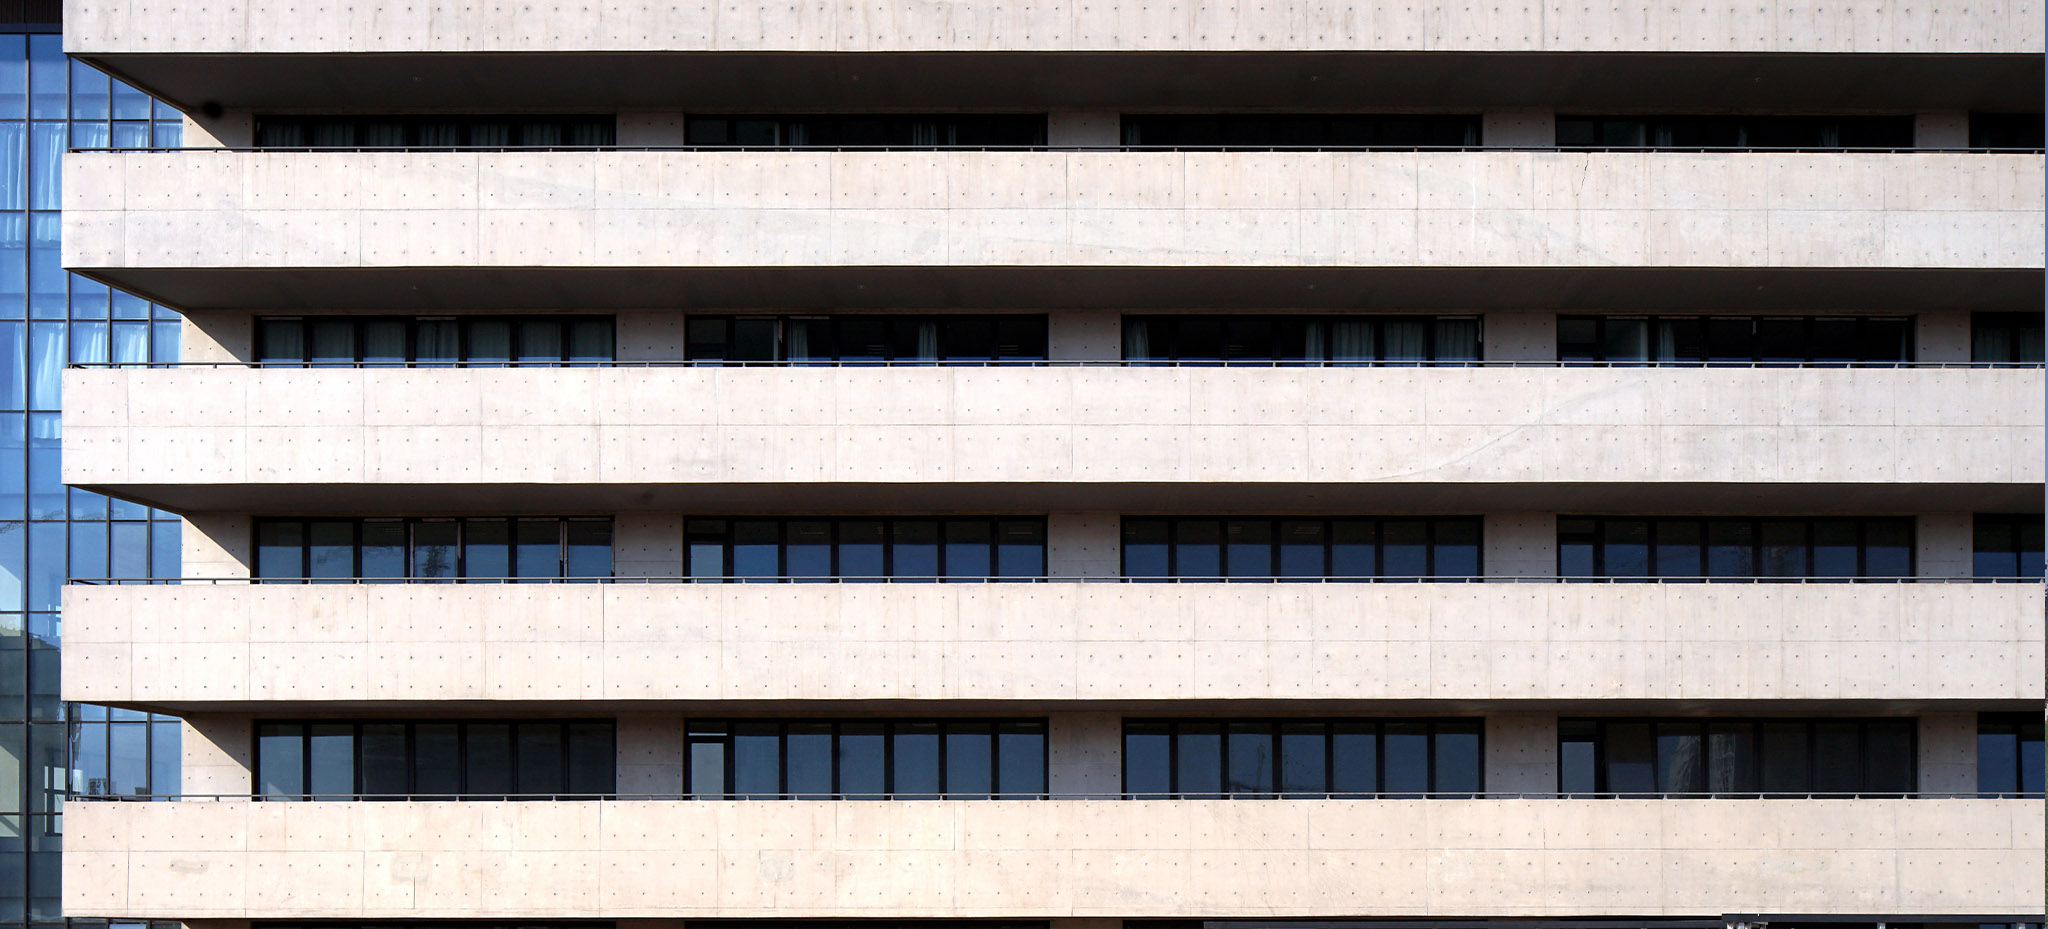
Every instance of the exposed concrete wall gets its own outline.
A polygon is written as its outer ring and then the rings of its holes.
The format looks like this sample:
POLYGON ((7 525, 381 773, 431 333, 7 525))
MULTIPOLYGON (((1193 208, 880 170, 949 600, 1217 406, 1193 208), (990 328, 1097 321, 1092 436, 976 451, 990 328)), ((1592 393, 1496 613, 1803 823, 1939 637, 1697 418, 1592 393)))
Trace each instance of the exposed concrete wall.
POLYGON ((678 714, 625 714, 617 717, 617 792, 622 795, 679 796, 683 793, 685 719, 678 714))
POLYGON ((253 792, 254 751, 252 718, 245 714, 188 714, 180 716, 181 783, 178 792, 189 795, 247 795, 253 792))
POLYGON ((1122 358, 1122 317, 1118 312, 1102 310, 1059 310, 1048 313, 1048 357, 1053 360, 1118 360, 1122 358))
POLYGON ((806 801, 283 803, 79 803, 66 808, 64 910, 113 917, 372 919, 717 917, 1262 918, 1367 913, 1398 915, 1570 913, 1580 916, 1690 916, 1723 911, 1734 900, 1764 912, 1835 913, 1849 899, 1860 913, 2039 913, 2043 903, 2043 822, 2039 800, 1313 800, 1265 800, 930 801, 885 803, 806 801))
POLYGON ((244 578, 252 576, 254 562, 252 521, 248 516, 239 514, 195 513, 184 517, 181 533, 181 560, 183 577, 192 578, 244 578))
POLYGON ((1485 721, 1485 789, 1492 793, 1555 794, 1558 786, 1558 730, 1556 713, 1489 714, 1485 721))
POLYGON ((921 267, 1390 267, 2039 268, 2043 261, 2042 156, 1977 154, 1460 152, 666 152, 446 153, 80 153, 65 156, 62 262, 72 269, 224 268, 779 267, 834 265, 921 267))
POLYGON ((1929 149, 1956 149, 1967 148, 1969 144, 1969 114, 1962 111, 1916 113, 1914 123, 1914 140, 1916 148, 1929 149))
POLYGON ((1554 112, 1546 109, 1506 109, 1485 111, 1482 116, 1481 143, 1487 148, 1551 148, 1557 144, 1554 112))
POLYGON ((1969 513, 1920 514, 1916 521, 1916 571, 1920 577, 1961 578, 1973 576, 1974 516, 1969 513))
POLYGON ((1120 113, 1112 111, 1076 110, 1055 110, 1048 114, 1048 143, 1054 147, 1099 148, 1115 147, 1121 145, 1120 113))
POLYGON ((1122 791, 1122 716, 1116 713, 1090 712, 1060 712, 1048 716, 1047 752, 1049 793, 1065 795, 1112 795, 1122 791))
POLYGON ((215 362, 250 361, 255 359, 254 332, 255 326, 254 317, 248 313, 199 310, 186 310, 181 313, 179 360, 186 362, 215 362))
POLYGON ((2042 700, 2042 591, 2039 585, 1116 584, 1050 583, 975 585, 447 585, 71 586, 64 593, 63 697, 72 701, 184 706, 255 701, 413 701, 1146 700, 2042 700))
POLYGON ((1526 361, 1553 362, 1557 360, 1557 317, 1554 313, 1538 311, 1487 311, 1482 318, 1483 353, 1487 361, 1526 361))
POLYGON ((1047 519, 1047 560, 1048 576, 1058 578, 1115 577, 1121 575, 1120 517, 1113 513, 1051 513, 1047 519))
POLYGON ((2043 28, 2032 4, 1940 11, 1901 0, 1813 0, 1760 7, 1723 3, 1676 5, 1641 2, 1590 5, 1477 7, 1439 0, 1397 7, 1325 5, 1303 0, 1247 5, 1222 3, 1148 4, 1132 0, 1002 7, 812 0, 763 6, 681 5, 650 0, 532 10, 438 0, 426 3, 373 0, 341 7, 287 8, 251 0, 210 3, 203 15, 148 0, 73 0, 65 10, 65 49, 74 53, 350 52, 691 51, 982 52, 1005 51, 1471 51, 2041 53, 2043 28))
POLYGON ((1965 712, 1929 712, 1921 715, 1919 721, 1920 791, 1931 794, 1968 794, 1977 791, 1977 714, 1965 712))
POLYGON ((617 144, 622 147, 678 147, 686 144, 685 115, 682 111, 649 111, 629 110, 617 113, 616 134, 617 144))
POLYGON ((1924 362, 1968 362, 1972 360, 1973 350, 1970 314, 1962 312, 1928 312, 1917 315, 1915 329, 1915 359, 1924 362))
POLYGON ((684 565, 683 518, 681 514, 664 513, 627 512, 618 514, 614 521, 614 574, 620 577, 648 577, 657 578, 680 577, 685 574, 684 565))
POLYGON ((505 485, 535 484, 1071 483, 1488 483, 2035 484, 2044 479, 2041 370, 1398 368, 795 368, 69 370, 64 373, 63 479, 77 485, 348 485, 352 484, 505 485))
POLYGON ((615 315, 615 338, 616 358, 621 361, 679 361, 685 358, 686 318, 682 313, 672 310, 621 311, 615 315))
POLYGON ((1482 530, 1482 569, 1486 575, 1501 577, 1549 577, 1557 574, 1556 514, 1546 513, 1494 513, 1485 515, 1482 530))

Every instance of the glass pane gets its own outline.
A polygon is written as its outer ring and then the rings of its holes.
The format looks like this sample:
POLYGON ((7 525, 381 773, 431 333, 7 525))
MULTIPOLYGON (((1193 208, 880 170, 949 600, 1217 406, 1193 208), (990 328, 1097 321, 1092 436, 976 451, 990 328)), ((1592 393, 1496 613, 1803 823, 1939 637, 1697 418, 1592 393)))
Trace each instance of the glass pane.
POLYGON ((1122 562, 1124 575, 1128 577, 1163 577, 1169 574, 1168 542, 1170 525, 1165 520, 1134 520, 1126 519, 1123 526, 1122 562))
POLYGON ((1853 577, 1859 575, 1858 554, 1858 526, 1855 520, 1816 520, 1812 528, 1812 545, 1813 573, 1814 577, 1831 578, 1853 577))
POLYGON ((1799 577, 1808 575, 1808 553, 1805 523, 1796 521, 1765 521, 1761 527, 1761 577, 1799 577))
POLYGON ((1199 796, 1218 796, 1222 786, 1222 736, 1220 724, 1198 723, 1180 724, 1176 740, 1177 755, 1176 772, 1177 792, 1182 795, 1199 796))
POLYGON ((1669 794, 1696 794, 1705 790, 1705 776, 1702 739, 1702 726, 1698 723, 1684 722, 1680 723, 1659 723, 1657 729, 1657 792, 1669 794))
POLYGON ((566 525, 566 576, 573 578, 608 578, 613 576, 612 543, 612 523, 608 520, 569 520, 566 525))
POLYGON ((1321 794, 1328 790, 1326 725, 1318 723, 1282 723, 1280 727, 1280 791, 1291 794, 1321 794))
POLYGON ((1577 721, 1568 720, 1560 722, 1559 790, 1566 794, 1584 794, 1599 791, 1597 760, 1598 723, 1591 721, 1577 721))
POLYGON ((522 723, 517 726, 515 791, 522 795, 550 795, 562 793, 566 786, 565 748, 563 726, 557 723, 522 723))
POLYGON ((1602 574, 1609 577, 1640 578, 1650 575, 1649 554, 1649 522, 1641 520, 1610 519, 1601 524, 1600 555, 1602 559, 1602 574))
POLYGON ((1436 723, 1433 789, 1440 794, 1476 794, 1481 790, 1482 772, 1480 722, 1436 723))
POLYGON ((1762 790, 1771 793, 1805 793, 1811 790, 1808 760, 1808 726, 1803 723, 1766 722, 1760 725, 1759 753, 1762 765, 1762 790))
POLYGON ((1707 523, 1706 575, 1712 577, 1747 577, 1755 574, 1755 542, 1753 525, 1746 521, 1713 520, 1707 523))
POLYGON ((257 763, 259 775, 258 793, 268 796, 295 796, 306 793, 303 753, 305 747, 303 726, 292 724, 266 724, 257 727, 257 763))
POLYGON ((1231 577, 1265 578, 1274 576, 1273 561, 1273 522, 1265 520, 1230 520, 1225 523, 1225 575, 1231 577))
POLYGON ((302 325, 299 320, 265 320, 260 323, 258 362, 300 362, 306 359, 302 325))
POLYGON ((307 321, 306 327, 309 331, 309 360, 315 363, 327 363, 342 364, 351 363, 356 359, 354 322, 346 320, 320 319, 307 321))
POLYGON ((257 523, 257 578, 301 578, 306 576, 304 564, 304 548, 305 524, 297 521, 266 521, 257 523))
POLYGON ((1853 722, 1824 721, 1814 724, 1814 791, 1826 793, 1848 793, 1862 790, 1863 758, 1861 740, 1861 725, 1853 722))
POLYGON ((613 320, 607 319, 577 319, 569 323, 568 359, 572 361, 587 362, 611 361, 614 357, 613 332, 613 320))
POLYGON ((1124 743, 1124 791, 1142 798, 1172 793, 1171 738, 1169 727, 1163 724, 1132 723, 1126 725, 1124 743))
POLYGON ((367 520, 360 525, 361 543, 360 551, 361 567, 360 576, 372 579, 403 579, 406 574, 405 543, 406 525, 400 520, 367 520))
POLYGON ((1382 746, 1384 757, 1384 791, 1391 794, 1421 794, 1429 790, 1429 737, 1427 724, 1399 722, 1385 724, 1382 746))
POLYGON ((1758 790, 1756 768, 1755 725, 1750 723, 1708 723, 1707 738, 1707 790, 1717 793, 1748 793, 1758 790))
POLYGON ((315 723, 308 726, 308 789, 315 799, 343 800, 351 798, 355 793, 354 734, 352 725, 315 723))
POLYGON ((732 742, 733 792, 742 796, 772 800, 781 793, 781 760, 779 731, 775 724, 761 723, 740 723, 733 726, 732 742))
POLYGON ((845 521, 838 524, 838 573, 843 578, 879 578, 886 575, 884 556, 886 534, 884 524, 879 521, 845 521))
POLYGON ((406 326, 404 322, 392 320, 371 320, 363 323, 363 339, 362 356, 365 363, 401 363, 407 360, 406 326))
POLYGON ((506 724, 469 724, 464 727, 465 744, 464 771, 467 795, 506 796, 513 792, 512 774, 513 770, 511 726, 506 724))
POLYGON ((937 797, 940 787, 940 771, 939 758, 940 736, 938 724, 933 723, 900 723, 895 726, 892 749, 893 796, 900 799, 928 799, 937 797))
POLYGON ((1433 576, 1444 578, 1478 578, 1481 574, 1479 555, 1480 527, 1476 520, 1448 519, 1434 521, 1435 542, 1432 549, 1432 561, 1430 572, 1433 576))
POLYGON ((510 576, 510 526, 506 520, 498 519, 462 521, 463 576, 467 578, 486 579, 503 579, 510 576))
POLYGON ((1655 525, 1655 550, 1654 573, 1660 577, 1696 577, 1702 575, 1702 525, 1696 520, 1658 520, 1655 525))
POLYGON ((523 519, 515 521, 517 577, 525 578, 552 578, 562 576, 561 551, 561 537, 562 525, 559 520, 545 519, 523 519))
POLYGON ((452 521, 428 521, 412 525, 413 544, 411 562, 412 578, 451 578, 456 576, 457 554, 457 524, 452 521))
POLYGON ((575 723, 567 725, 568 743, 568 791, 583 796, 612 794, 616 788, 615 777, 616 751, 613 725, 606 723, 575 723))
POLYGON ((331 579, 354 577, 355 523, 347 521, 317 520, 309 523, 309 577, 331 579))
POLYGON ((362 726, 361 763, 362 793, 368 798, 401 796, 410 793, 409 766, 407 762, 405 725, 397 723, 375 723, 362 726))
POLYGON ((1228 728, 1228 759, 1226 791, 1233 793, 1269 793, 1273 790, 1275 757, 1273 727, 1262 723, 1231 723, 1228 728))
POLYGON ((833 792, 833 744, 832 729, 830 723, 793 723, 788 725, 785 745, 788 793, 797 798, 809 797, 826 798, 833 792))
POLYGON ((1364 520, 1336 520, 1331 523, 1330 532, 1329 576, 1340 578, 1366 578, 1378 575, 1378 527, 1376 523, 1364 520))
POLYGON ((1369 724, 1338 723, 1332 726, 1331 747, 1331 791, 1340 794, 1366 795, 1378 792, 1377 761, 1378 738, 1375 729, 1369 724))
POLYGON ((453 723, 421 723, 414 726, 414 757, 412 770, 415 790, 421 796, 455 796, 462 791, 462 757, 458 725, 453 723))
POLYGON ((841 725, 837 748, 839 791, 849 799, 881 799, 885 793, 886 760, 883 727, 878 723, 846 723, 841 725))
POLYGON ((1865 727, 1865 763, 1863 791, 1875 793, 1905 795, 1914 789, 1914 774, 1917 767, 1914 734, 1915 722, 1911 720, 1870 722, 1865 727))
POLYGON ((1001 723, 997 728, 997 789, 1006 796, 1033 796, 1045 793, 1045 725, 1037 722, 1001 723))
POLYGON ((949 520, 944 524, 945 550, 944 572, 946 576, 961 578, 983 578, 992 574, 992 526, 987 520, 949 520))
POLYGON ((1913 576, 1913 527, 1910 520, 1874 519, 1864 521, 1863 564, 1860 577, 1900 578, 1913 576))
POLYGON ((511 325, 508 321, 479 320, 470 322, 467 328, 468 341, 465 359, 472 363, 506 362, 512 359, 512 342, 511 325))
POLYGON ((517 323, 517 356, 520 361, 533 362, 560 361, 563 356, 562 324, 553 320, 522 320, 517 323))
POLYGON ((724 740, 712 741, 692 738, 688 744, 689 783, 688 788, 694 797, 723 796, 731 792, 726 780, 725 769, 726 746, 724 740))
POLYGON ((938 525, 936 521, 924 520, 897 520, 891 526, 891 545, 890 556, 892 560, 890 575, 901 578, 931 578, 939 575, 938 554, 938 525))
POLYGON ((945 738, 945 791, 949 796, 966 797, 986 796, 994 790, 993 775, 994 746, 992 728, 986 723, 954 723, 947 726, 945 738))
POLYGON ((1656 780, 1654 775, 1655 751, 1651 723, 1617 722, 1605 726, 1604 750, 1606 766, 1607 790, 1614 793, 1647 794, 1656 791, 1656 780))
POLYGON ((1221 576, 1221 524, 1210 520, 1178 520, 1173 523, 1174 547, 1174 576, 1186 578, 1213 578, 1221 576))
POLYGON ((1313 520, 1289 520, 1280 522, 1278 530, 1278 558, 1277 575, 1284 577, 1321 577, 1325 570, 1324 560, 1327 541, 1324 522, 1313 520))
POLYGON ((1382 576, 1396 578, 1408 578, 1423 577, 1429 574, 1428 558, 1430 522, 1423 520, 1388 520, 1381 525, 1381 538, 1382 576))
POLYGON ((1037 520, 1005 520, 998 523, 998 544, 996 575, 1004 577, 1045 577, 1045 525, 1037 520))

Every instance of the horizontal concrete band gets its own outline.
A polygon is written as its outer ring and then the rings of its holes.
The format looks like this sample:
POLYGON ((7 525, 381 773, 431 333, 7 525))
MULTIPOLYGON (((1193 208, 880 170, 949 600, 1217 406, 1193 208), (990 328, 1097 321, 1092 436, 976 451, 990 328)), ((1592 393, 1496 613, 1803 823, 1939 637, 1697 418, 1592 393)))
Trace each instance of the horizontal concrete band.
POLYGON ((587 6, 537 6, 387 0, 305 8, 235 0, 192 9, 162 0, 70 0, 64 8, 66 51, 79 54, 558 51, 1022 51, 1359 50, 2040 53, 2044 41, 2039 5, 2020 1, 1962 15, 1900 0, 1860 4, 1844 0, 1812 0, 1756 6, 1731 2, 1673 5, 1640 1, 1596 5, 1540 4, 1477 7, 1439 1, 1400 6, 1327 4, 1300 0, 1255 4, 1204 2, 1173 4, 1057 0, 1001 5, 866 0, 850 3, 815 0, 767 5, 694 5, 635 0, 587 6))
POLYGON ((79 153, 65 156, 63 263, 120 284, 120 269, 591 267, 738 268, 848 265, 928 267, 1342 267, 2039 268, 2043 261, 2041 156, 1973 154, 1720 154, 1521 152, 1403 153, 729 153, 657 152, 461 153, 79 153))
POLYGON ((198 368, 167 370, 76 370, 65 372, 63 480, 97 488, 174 485, 371 485, 807 484, 821 482, 1141 484, 1423 483, 2038 484, 2043 478, 2041 370, 950 368, 909 369, 707 368, 344 370, 198 368))
POLYGON ((958 917, 1227 917, 1409 915, 1716 915, 1729 912, 2020 913, 2040 910, 2043 835, 2039 800, 1761 800, 1111 801, 403 803, 73 803, 66 808, 64 904, 68 916, 125 918, 958 917))
POLYGON ((1564 584, 1258 585, 1096 585, 1054 582, 1026 585, 70 586, 64 596, 63 696, 68 700, 189 708, 245 703, 397 703, 438 700, 647 702, 841 700, 1096 701, 1208 700, 2042 700, 2042 590, 2036 585, 1586 585, 1564 584))

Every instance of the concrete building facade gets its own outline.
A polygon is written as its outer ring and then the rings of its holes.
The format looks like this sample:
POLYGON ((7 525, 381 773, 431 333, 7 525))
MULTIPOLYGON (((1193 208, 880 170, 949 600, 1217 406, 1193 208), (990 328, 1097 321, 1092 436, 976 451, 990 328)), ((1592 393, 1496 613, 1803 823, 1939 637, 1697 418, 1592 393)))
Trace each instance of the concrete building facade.
POLYGON ((64 375, 64 482, 184 519, 179 583, 68 586, 64 698, 183 719, 179 803, 73 795, 64 861, 69 916, 245 927, 834 925, 884 919, 956 927, 1303 929, 2036 925, 2043 907, 2042 25, 2038 9, 1812 3, 1755 8, 904 3, 291 6, 74 0, 64 47, 184 112, 184 148, 65 156, 63 265, 184 314, 177 363, 76 365, 64 375))

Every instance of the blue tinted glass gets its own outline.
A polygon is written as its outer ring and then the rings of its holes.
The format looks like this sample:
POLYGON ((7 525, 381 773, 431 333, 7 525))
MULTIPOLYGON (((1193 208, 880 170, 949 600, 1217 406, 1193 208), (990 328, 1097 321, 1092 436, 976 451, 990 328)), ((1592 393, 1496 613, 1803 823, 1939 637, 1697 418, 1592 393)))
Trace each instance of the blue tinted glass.
POLYGON ((884 555, 886 534, 884 524, 878 521, 846 521, 838 524, 838 573, 841 577, 858 578, 875 578, 885 576, 884 555))
POLYGON ((53 611, 59 609, 61 589, 65 576, 66 536, 64 523, 29 523, 29 552, 28 609, 32 611, 53 611))
POLYGON ((109 323, 96 321, 79 321, 71 323, 70 344, 70 362, 80 364, 104 364, 110 360, 108 343, 109 335, 109 323))
POLYGON ((180 327, 178 322, 169 322, 159 321, 152 324, 151 360, 157 362, 173 362, 179 359, 179 341, 180 327))
POLYGON ((28 361, 29 404, 31 409, 50 410, 59 409, 60 380, 66 357, 65 325, 61 323, 38 322, 30 324, 30 353, 28 361))
POLYGON ((0 522, 0 611, 15 612, 24 608, 26 585, 26 549, 27 537, 26 524, 18 521, 0 522))
POLYGON ((0 519, 17 520, 25 518, 27 505, 25 490, 27 478, 27 443, 26 439, 27 417, 21 414, 0 414, 0 519))
POLYGON ((1383 560, 1382 574, 1389 577, 1419 577, 1429 574, 1429 522, 1421 520, 1389 520, 1381 526, 1381 556, 1383 560))
POLYGON ((1377 734, 1370 724, 1340 724, 1333 725, 1330 747, 1331 791, 1342 794, 1370 794, 1378 791, 1377 770, 1377 734))
POLYGON ((69 491, 69 513, 72 520, 103 520, 107 518, 107 498, 101 495, 74 488, 69 491))
POLYGON ((1389 793, 1421 793, 1428 790, 1428 737, 1426 723, 1391 723, 1386 725, 1382 747, 1384 758, 1384 790, 1389 793))
POLYGON ((1035 723, 999 724, 996 743, 997 757, 997 790, 1007 795, 1035 795, 1045 792, 1045 734, 1043 724, 1035 723))
POLYGON ((79 522, 72 525, 70 531, 70 565, 69 572, 72 577, 89 578, 108 576, 108 525, 103 522, 79 522))
POLYGON ((61 481, 60 464, 61 441, 59 427, 60 422, 58 413, 30 413, 29 418, 29 460, 28 465, 29 519, 64 519, 66 512, 66 490, 61 481))
POLYGON ((67 61, 62 49, 61 36, 54 35, 36 35, 28 37, 29 55, 29 79, 31 98, 30 115, 35 118, 62 119, 68 115, 65 97, 67 61))
MULTIPOLYGON (((18 318, 25 315, 21 302, 27 291, 27 217, 19 212, 10 212, 0 216, 0 300, 6 304, 0 315, 18 318)), ((8 183, 0 184, 0 208, 19 210, 20 203, 6 201, 19 199, 25 189, 24 185, 10 178, 8 183)), ((0 143, 8 142, 8 128, 0 123, 0 143)))
POLYGON ((1131 577, 1163 577, 1169 575, 1168 544, 1169 525, 1163 520, 1126 520, 1123 529, 1122 558, 1124 575, 1131 577))
POLYGON ((732 755, 734 792, 751 796, 771 797, 780 793, 780 739, 775 724, 739 724, 734 727, 732 755))
POLYGON ((176 148, 182 146, 182 122, 176 121, 164 120, 153 122, 154 128, 152 142, 153 146, 159 148, 176 148))
MULTIPOLYGON (((29 176, 28 207, 33 210, 58 210, 62 208, 61 187, 62 157, 68 145, 68 126, 61 122, 37 122, 30 124, 30 141, 28 165, 29 176)), ((54 241, 55 235, 44 237, 39 234, 38 241, 54 241)))
POLYGON ((505 520, 465 520, 462 527, 463 577, 484 579, 505 578, 510 576, 509 527, 505 520))
POLYGON ((2015 727, 2009 724, 1981 724, 1977 740, 1977 789, 1979 793, 1998 795, 2012 794, 2018 790, 2018 739, 2015 727))
POLYGON ((27 116, 26 98, 27 65, 26 36, 17 35, 0 35, 0 120, 20 120, 27 116))
POLYGON ((1218 724, 1186 724, 1181 726, 1176 743, 1178 754, 1176 769, 1178 792, 1184 794, 1218 794, 1222 785, 1222 736, 1218 724))
POLYGON ((1280 788, 1283 792, 1299 794, 1323 793, 1327 790, 1326 767, 1327 758, 1325 726, 1318 723, 1283 723, 1281 727, 1280 746, 1280 788))
POLYGON ((70 115, 74 119, 106 119, 109 115, 109 80, 107 75, 76 59, 71 61, 70 115))
MULTIPOLYGON (((0 366, 0 410, 22 410, 26 408, 25 360, 27 359, 26 324, 14 321, 0 321, 0 358, 6 359, 6 363, 0 366)), ((11 488, 16 485, 9 483, 0 486, 11 488)))
POLYGON ((149 361, 149 323, 138 321, 122 321, 111 323, 110 361, 123 364, 143 363, 149 361))
POLYGON ((780 547, 777 523, 767 521, 737 521, 732 524, 731 575, 737 577, 776 577, 781 575, 779 560, 780 547))
POLYGON ((1434 778, 1433 790, 1442 793, 1464 794, 1479 792, 1481 785, 1480 733, 1478 723, 1458 723, 1454 724, 1439 724, 1435 739, 1434 778))
POLYGON ((895 726, 891 747, 892 755, 893 795, 899 798, 927 798, 936 796, 940 788, 940 774, 939 757, 940 739, 939 726, 934 723, 902 723, 895 726))
POLYGON ((938 525, 935 521, 917 520, 899 520, 891 525, 891 576, 918 578, 936 577, 939 573, 938 556, 938 525))
MULTIPOLYGON (((150 139, 150 123, 138 121, 117 122, 112 125, 110 143, 111 147, 122 149, 140 149, 149 147, 150 139)), ((109 145, 107 141, 101 145, 109 145)))
MULTIPOLYGON (((150 576, 148 558, 149 552, 148 523, 135 521, 122 521, 110 524, 110 576, 122 578, 142 578, 150 576)), ((288 575, 261 575, 299 577, 305 574, 295 563, 288 575)), ((301 556, 295 545, 290 555, 294 562, 301 556)))
POLYGON ((1261 723, 1231 724, 1228 738, 1227 791, 1235 793, 1267 793, 1273 789, 1274 764, 1274 740, 1271 726, 1261 723))
POLYGON ((791 521, 784 528, 787 540, 785 548, 786 574, 791 577, 826 577, 832 575, 832 525, 822 521, 791 521))
POLYGON ((842 725, 836 751, 840 792, 852 799, 880 798, 885 790, 885 741, 881 723, 847 723, 842 725))
POLYGON ((1154 724, 1132 724, 1126 728, 1124 743, 1124 761, 1125 765, 1124 790, 1128 793, 1140 795, 1162 795, 1172 792, 1171 737, 1166 726, 1154 724))
POLYGON ((822 797, 832 794, 833 754, 831 726, 827 724, 802 723, 789 725, 785 745, 787 772, 787 793, 797 797, 811 796, 822 797))
POLYGON ((114 291, 112 295, 112 316, 117 319, 146 319, 149 315, 149 304, 141 298, 124 292, 114 291))
POLYGON ((1187 520, 1174 523, 1174 575, 1179 577, 1210 578, 1222 576, 1221 552, 1221 525, 1213 521, 1187 520))
POLYGON ((150 791, 157 795, 178 795, 181 791, 180 726, 176 720, 158 717, 151 724, 151 756, 150 791))
POLYGON ((119 81, 113 81, 111 87, 112 103, 111 114, 113 118, 126 120, 151 118, 152 112, 151 100, 148 96, 130 85, 119 81))

